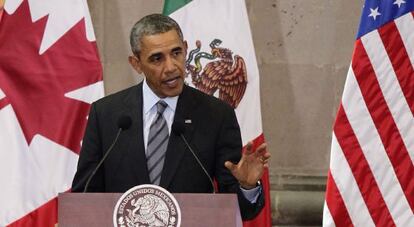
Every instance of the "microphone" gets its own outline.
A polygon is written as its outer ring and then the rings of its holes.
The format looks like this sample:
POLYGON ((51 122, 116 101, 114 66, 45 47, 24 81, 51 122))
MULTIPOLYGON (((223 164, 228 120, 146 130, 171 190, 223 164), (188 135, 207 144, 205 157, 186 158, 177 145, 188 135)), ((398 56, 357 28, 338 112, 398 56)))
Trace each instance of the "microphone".
POLYGON ((121 132, 128 129, 131 125, 132 121, 130 116, 126 115, 123 115, 119 117, 117 121, 118 131, 116 136, 113 142, 100 161, 93 171, 91 175, 88 178, 84 188, 83 193, 87 192, 87 191, 89 184, 96 173, 97 171, 103 163, 115 145, 121 132))
POLYGON ((205 174, 209 180, 211 184, 213 192, 213 194, 215 194, 215 190, 214 183, 211 177, 200 160, 191 147, 187 141, 183 134, 185 131, 185 125, 182 121, 178 120, 177 121, 176 120, 172 126, 172 129, 173 133, 181 137, 181 138, 184 142, 186 146, 190 151, 193 156, 196 160, 199 165, 202 169, 205 174))
POLYGON ((119 129, 122 129, 122 131, 129 129, 129 128, 131 125, 132 121, 131 117, 130 117, 127 115, 122 115, 122 116, 118 118, 117 125, 119 129))

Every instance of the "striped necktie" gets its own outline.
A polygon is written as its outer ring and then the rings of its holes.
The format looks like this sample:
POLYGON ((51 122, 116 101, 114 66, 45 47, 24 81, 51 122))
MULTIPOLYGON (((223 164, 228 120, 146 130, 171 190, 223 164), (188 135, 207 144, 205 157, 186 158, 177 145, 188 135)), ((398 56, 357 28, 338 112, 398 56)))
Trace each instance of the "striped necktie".
POLYGON ((164 160, 167 148, 169 135, 167 122, 163 116, 163 113, 168 104, 161 100, 156 103, 157 109, 157 114, 155 118, 150 127, 148 138, 147 149, 147 165, 149 173, 150 180, 152 184, 159 185, 161 177, 161 173, 163 168, 164 160))

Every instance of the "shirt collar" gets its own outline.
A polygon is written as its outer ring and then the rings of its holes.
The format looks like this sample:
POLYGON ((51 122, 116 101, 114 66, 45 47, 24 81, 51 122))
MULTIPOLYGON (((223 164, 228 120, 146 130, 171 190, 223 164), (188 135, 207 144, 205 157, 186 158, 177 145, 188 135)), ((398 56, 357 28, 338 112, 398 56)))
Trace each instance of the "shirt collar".
POLYGON ((144 77, 143 86, 143 106, 144 114, 147 114, 151 109, 159 100, 163 100, 168 104, 168 108, 170 108, 174 113, 175 111, 178 99, 178 96, 171 97, 167 97, 162 99, 157 96, 148 85, 145 78, 144 77))

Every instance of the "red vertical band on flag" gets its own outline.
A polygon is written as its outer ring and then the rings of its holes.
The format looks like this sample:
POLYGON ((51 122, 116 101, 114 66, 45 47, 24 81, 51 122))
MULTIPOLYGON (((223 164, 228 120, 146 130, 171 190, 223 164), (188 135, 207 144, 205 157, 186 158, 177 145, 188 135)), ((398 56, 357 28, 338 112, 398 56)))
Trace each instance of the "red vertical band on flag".
POLYGON ((24 227, 33 226, 33 227, 37 226, 48 227, 53 227, 56 225, 57 221, 57 206, 58 202, 56 197, 41 206, 37 209, 14 222, 7 226, 10 227, 24 227))
MULTIPOLYGON (((263 189, 262 193, 264 193, 265 199, 265 205, 264 207, 255 219, 248 221, 244 221, 243 224, 244 227, 255 227, 259 226, 264 227, 271 227, 271 212, 270 191, 269 172, 267 168, 263 174, 261 181, 263 189)), ((263 134, 262 134, 253 140, 253 150, 256 150, 259 146, 265 142, 265 139, 263 134)))
POLYGON ((334 127, 334 132, 337 138, 339 144, 349 165, 364 200, 374 222, 378 226, 395 226, 394 222, 383 198, 369 165, 364 155, 359 143, 349 122, 342 105, 341 105, 339 109, 334 127))
POLYGON ((378 132, 385 149, 389 158, 412 211, 414 211, 414 181, 412 180, 414 176, 414 167, 410 157, 389 109, 385 100, 369 58, 361 41, 362 40, 357 40, 355 47, 354 58, 358 59, 358 61, 353 61, 352 66, 354 72, 365 102, 378 132))
POLYGON ((345 204, 341 195, 332 176, 330 171, 329 170, 328 175, 326 193, 326 203, 331 214, 336 227, 352 227, 354 226, 347 210, 345 204))
POLYGON ((414 115, 414 70, 409 57, 407 51, 404 46, 404 44, 397 27, 394 22, 390 22, 379 29, 378 30, 383 43, 389 57, 405 98, 412 112, 414 115))

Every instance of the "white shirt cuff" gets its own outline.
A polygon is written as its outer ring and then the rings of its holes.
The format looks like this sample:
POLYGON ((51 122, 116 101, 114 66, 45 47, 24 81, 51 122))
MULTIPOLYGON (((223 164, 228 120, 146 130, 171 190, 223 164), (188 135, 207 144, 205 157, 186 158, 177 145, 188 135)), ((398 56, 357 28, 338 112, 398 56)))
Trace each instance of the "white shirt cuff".
POLYGON ((245 198, 251 203, 256 203, 257 200, 261 192, 261 187, 260 185, 252 189, 246 190, 248 189, 243 189, 241 186, 240 188, 245 198))

